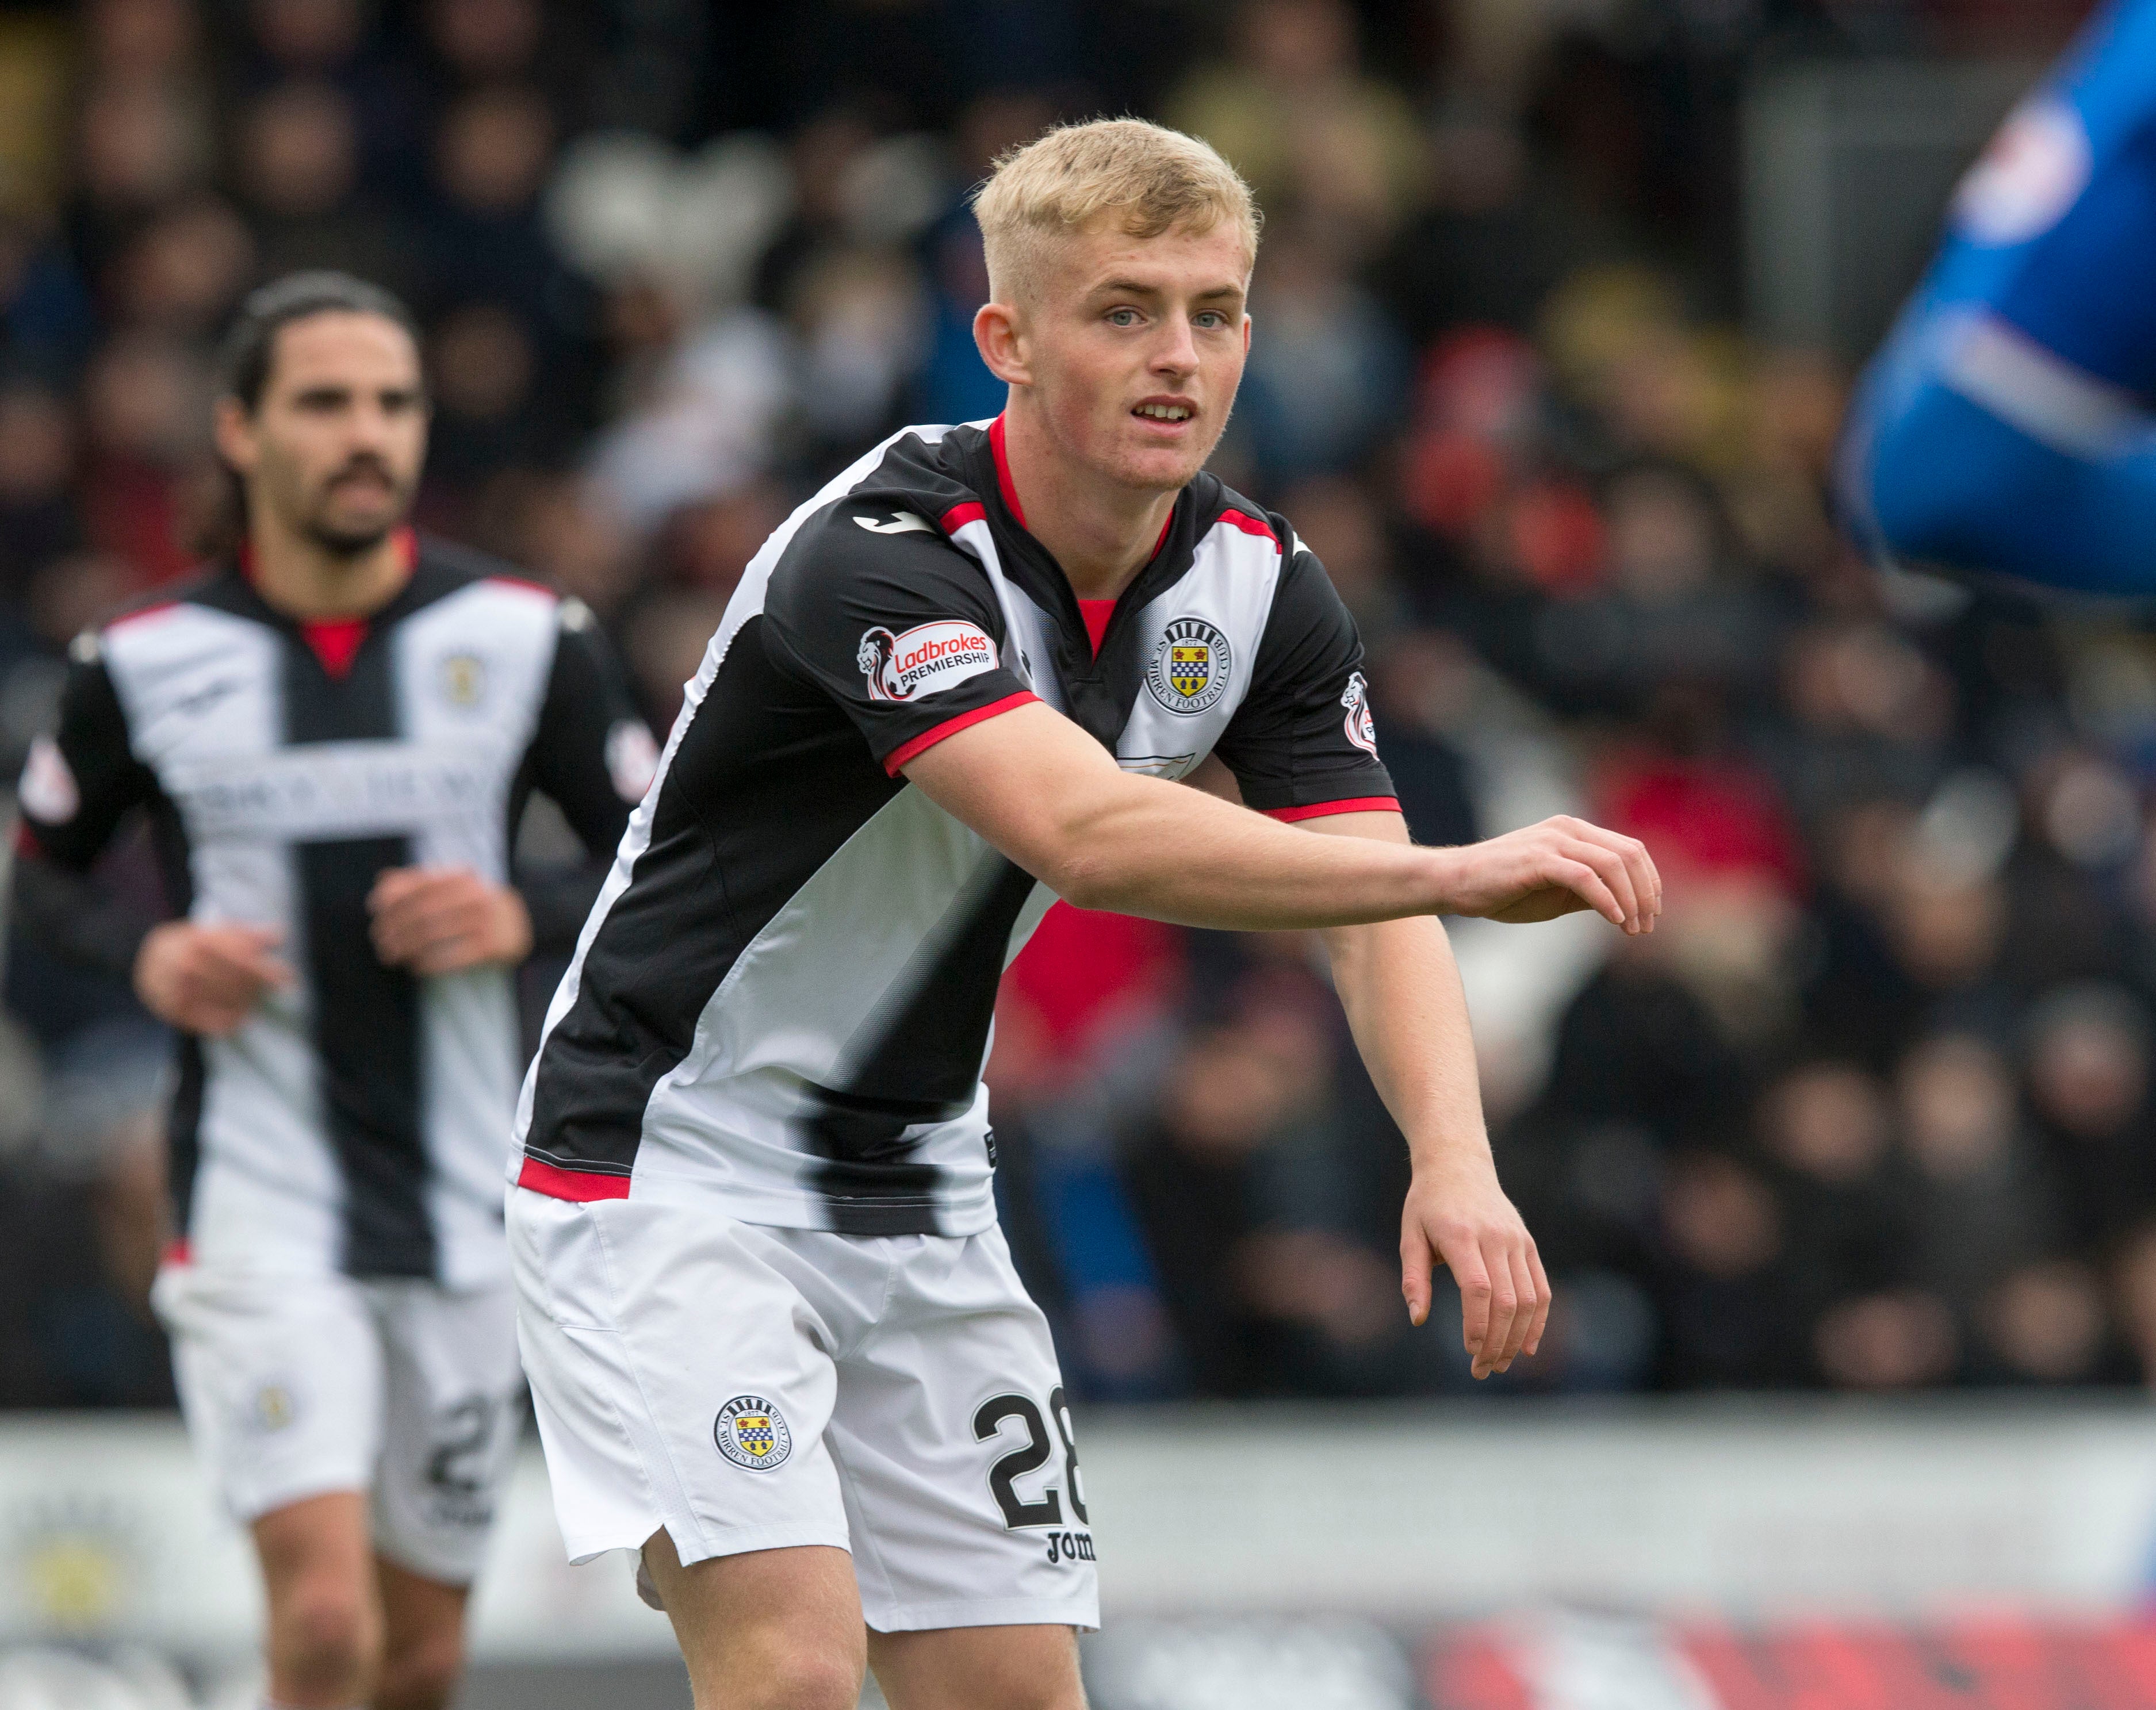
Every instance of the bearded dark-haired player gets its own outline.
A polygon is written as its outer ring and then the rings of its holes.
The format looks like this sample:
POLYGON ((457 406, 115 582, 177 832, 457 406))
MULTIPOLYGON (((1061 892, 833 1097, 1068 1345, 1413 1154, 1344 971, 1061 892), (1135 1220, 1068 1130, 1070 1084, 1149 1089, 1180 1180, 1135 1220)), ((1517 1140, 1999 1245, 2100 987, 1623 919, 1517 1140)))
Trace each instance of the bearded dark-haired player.
POLYGON ((429 411, 413 322, 393 296, 347 275, 305 273, 250 296, 228 342, 214 430, 245 524, 236 549, 182 588, 77 639, 56 735, 37 743, 23 779, 16 905, 29 929, 64 955, 121 972, 179 1038, 169 1152, 177 1235, 155 1287, 192 1435, 231 1511, 253 1530, 269 1593, 269 1703, 294 1710, 430 1710, 446 1702, 460 1669, 464 1609, 516 1438, 520 1378, 501 1223, 501 1158, 521 1064, 514 970, 535 946, 568 946, 652 768, 654 747, 587 610, 475 553, 415 536, 405 524, 425 452, 429 411), (176 918, 128 919, 86 877, 125 815, 147 812, 176 918), (583 870, 511 877, 517 823, 533 789, 553 799, 593 858, 583 870))

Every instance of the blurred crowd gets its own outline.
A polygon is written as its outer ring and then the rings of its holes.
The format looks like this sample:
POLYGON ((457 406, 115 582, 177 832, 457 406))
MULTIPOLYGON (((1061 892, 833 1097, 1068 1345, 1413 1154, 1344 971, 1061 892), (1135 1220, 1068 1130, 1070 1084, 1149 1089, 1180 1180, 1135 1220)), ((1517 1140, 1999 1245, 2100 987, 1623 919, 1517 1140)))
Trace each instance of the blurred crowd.
MULTIPOLYGON (((549 577, 600 614, 662 728, 752 552, 800 496, 900 424, 986 417, 1002 402, 969 337, 986 278, 964 193, 997 153, 1060 116, 1138 110, 1209 136, 1250 177, 1267 212, 1250 373, 1217 466, 1231 485, 1290 515, 1355 611, 1368 645, 1382 749, 1419 838, 1452 843, 1572 809, 1649 840, 1668 884, 1661 930, 1625 942, 1588 922, 1460 932, 1496 1152, 1561 1293, 1546 1351, 1493 1387, 1538 1391, 2123 1384, 2156 1373, 2156 1154, 2148 1144, 2156 993, 2156 643, 2121 618, 2073 618, 1861 564, 1830 524, 1827 473, 1849 374, 1834 354, 1749 346, 1738 333, 1736 138, 1745 70, 1775 54, 2045 49, 2078 8, 1991 0, 1451 1, 851 1, 752 9, 685 0, 88 0, 0 14, 0 773, 49 719, 70 636, 117 603, 182 575, 218 486, 206 439, 214 336, 252 283, 297 266, 346 267, 403 292, 422 317, 436 418, 420 520, 549 577)), ((1091 1397, 1429 1394, 1470 1388, 1454 1328, 1408 1332, 1394 1256, 1405 1148, 1357 1060, 1312 941, 1200 933, 1058 909, 1008 979, 991 1066, 1006 1229, 1057 1330, 1073 1392, 1091 1397)), ((124 990, 54 963, 11 933, 0 1038, 0 1405, 157 1404, 171 1389, 143 1299, 158 1248, 162 1036, 124 990)), ((156 885, 139 840, 114 852, 105 883, 156 885)))

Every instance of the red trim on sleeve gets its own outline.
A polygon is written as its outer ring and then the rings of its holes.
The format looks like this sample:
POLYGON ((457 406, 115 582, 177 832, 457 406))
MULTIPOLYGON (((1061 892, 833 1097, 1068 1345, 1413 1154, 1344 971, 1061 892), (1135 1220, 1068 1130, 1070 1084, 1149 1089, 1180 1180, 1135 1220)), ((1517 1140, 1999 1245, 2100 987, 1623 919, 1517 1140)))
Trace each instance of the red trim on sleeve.
POLYGON ((1022 691, 988 704, 958 715, 906 742, 883 762, 887 775, 896 777, 905 764, 931 747, 966 728, 1040 699, 1029 691, 1022 691))
POLYGON ((116 616, 103 627, 107 634, 126 625, 176 609, 182 602, 165 599, 116 616))
POLYGON ((629 1198, 631 1180, 628 1176, 564 1169, 528 1156, 522 1163, 516 1185, 559 1199, 583 1202, 629 1198))
POLYGON ((1001 493, 1006 506, 1021 526, 1026 526, 1026 521, 1013 482, 1006 451, 1004 417, 999 413, 990 424, 988 435, 1001 493))
POLYGON ((1252 516, 1236 509, 1228 509, 1220 513, 1219 521, 1238 528, 1247 533, 1271 540, 1277 549, 1282 549, 1280 539, 1271 525, 1262 518, 1252 516))
POLYGON ((184 1266, 192 1263, 190 1243, 185 1237, 178 1237, 169 1241, 162 1250, 160 1261, 162 1265, 184 1266))
POLYGON ((557 589, 543 583, 526 577, 505 573, 495 573, 484 578, 486 582, 542 596, 551 600, 558 597, 557 589))
POLYGON ((1398 801, 1394 797, 1370 797, 1340 799, 1327 803, 1261 811, 1268 817, 1284 822, 1291 823, 1322 817, 1358 812, 1399 811, 1398 801))
POLYGON ((26 819, 18 818, 13 835, 13 847, 18 854, 40 856, 44 855, 41 845, 26 819))
POLYGON ((972 521, 986 520, 985 506, 978 501, 964 501, 950 508, 940 517, 940 525, 947 534, 952 534, 972 521))

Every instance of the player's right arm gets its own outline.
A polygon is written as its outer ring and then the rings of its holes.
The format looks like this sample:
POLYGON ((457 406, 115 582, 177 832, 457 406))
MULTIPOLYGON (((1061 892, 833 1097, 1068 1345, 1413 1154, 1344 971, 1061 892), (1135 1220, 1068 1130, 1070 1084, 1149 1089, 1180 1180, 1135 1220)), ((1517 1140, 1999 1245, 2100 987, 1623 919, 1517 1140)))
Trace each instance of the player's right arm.
POLYGON ((203 1035, 228 1033, 242 1021, 267 987, 289 982, 290 973, 271 953, 279 936, 271 929, 238 924, 211 925, 148 918, 100 891, 90 875, 125 815, 157 794, 155 776, 134 754, 122 706, 93 636, 77 642, 61 698, 58 731, 33 742, 18 793, 21 812, 12 877, 13 916, 33 938, 60 958, 128 978, 147 1009, 175 1027, 203 1035))
POLYGON ((1069 901, 1198 927, 1242 930, 1336 927, 1442 912, 1526 922, 1590 907, 1628 932, 1649 930, 1660 906, 1660 881, 1643 845, 1577 819, 1563 817, 1462 849, 1422 849, 1366 840, 1311 837, 1255 812, 1168 782, 1123 772, 1109 750, 1077 724, 1036 699, 1006 658, 1002 616, 981 569, 933 531, 877 528, 892 506, 849 498, 801 535, 771 573, 761 639, 779 671, 834 701, 860 731, 879 764, 907 780, 1069 901))
POLYGON ((1342 927, 1434 913, 1531 922, 1590 907, 1630 933, 1650 930, 1661 903, 1660 879, 1643 844, 1566 815, 1474 845, 1440 850, 1359 839, 1318 838, 1200 792, 1122 770, 1103 747, 1069 719, 1034 703, 960 730, 906 763, 908 779, 1068 901, 1212 929, 1258 930, 1342 927))

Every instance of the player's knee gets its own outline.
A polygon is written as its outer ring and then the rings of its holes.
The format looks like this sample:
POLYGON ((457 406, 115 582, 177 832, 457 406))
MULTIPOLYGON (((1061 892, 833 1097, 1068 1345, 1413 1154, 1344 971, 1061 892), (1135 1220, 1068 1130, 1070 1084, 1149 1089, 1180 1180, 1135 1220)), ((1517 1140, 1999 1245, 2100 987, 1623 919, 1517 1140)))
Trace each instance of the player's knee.
POLYGON ((708 1703, 716 1710, 856 1710, 863 1685, 863 1660, 837 1647, 829 1649, 811 1646, 767 1646, 755 1666, 742 1669, 707 1697, 700 1682, 696 1701, 700 1710, 708 1703))
POLYGON ((463 1669, 464 1657, 461 1634, 455 1630, 428 1634, 385 1651, 374 1702, 375 1710, 441 1710, 449 1703, 463 1669))
POLYGON ((279 1612, 271 1638, 278 1668, 312 1692, 335 1693, 357 1690, 375 1666, 379 1641, 370 1608, 358 1589, 327 1583, 296 1589, 279 1612))

